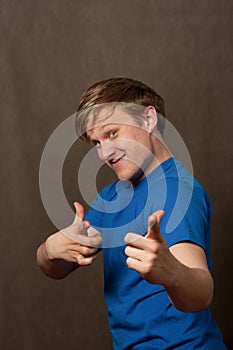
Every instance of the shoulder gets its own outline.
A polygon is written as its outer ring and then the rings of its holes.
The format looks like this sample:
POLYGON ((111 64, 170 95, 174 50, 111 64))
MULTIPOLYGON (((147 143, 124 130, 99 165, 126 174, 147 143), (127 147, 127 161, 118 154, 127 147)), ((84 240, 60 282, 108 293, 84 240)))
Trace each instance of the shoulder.
POLYGON ((202 185, 198 181, 191 172, 186 169, 178 159, 174 158, 172 164, 169 170, 165 174, 165 178, 167 194, 167 198, 171 199, 172 198, 182 206, 187 202, 186 204, 191 204, 197 202, 207 206, 207 207, 211 207, 211 205, 209 197, 202 185))

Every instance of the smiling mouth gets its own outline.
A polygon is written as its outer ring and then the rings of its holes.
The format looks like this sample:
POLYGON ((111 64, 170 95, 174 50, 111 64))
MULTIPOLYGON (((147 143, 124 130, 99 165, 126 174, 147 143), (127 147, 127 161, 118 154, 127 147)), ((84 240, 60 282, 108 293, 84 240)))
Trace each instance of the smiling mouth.
POLYGON ((125 155, 124 155, 121 157, 116 159, 110 160, 107 162, 109 163, 111 167, 116 168, 118 167, 122 160, 125 155))

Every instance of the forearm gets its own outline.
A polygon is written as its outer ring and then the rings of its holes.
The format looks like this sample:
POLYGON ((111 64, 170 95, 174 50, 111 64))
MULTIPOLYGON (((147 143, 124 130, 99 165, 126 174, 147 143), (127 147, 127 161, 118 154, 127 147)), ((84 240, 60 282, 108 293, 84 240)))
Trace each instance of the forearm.
POLYGON ((192 268, 188 267, 177 261, 177 265, 172 279, 172 283, 170 283, 165 287, 171 301, 174 306, 181 311, 186 312, 191 312, 200 311, 206 308, 210 305, 213 295, 214 285, 212 277, 208 270, 199 268, 192 268))
POLYGON ((44 273, 47 276, 54 279, 60 279, 64 278, 70 273, 76 269, 79 265, 78 264, 74 262, 70 262, 60 259, 50 259, 47 253, 45 243, 42 243, 39 247, 36 254, 37 262, 38 265, 44 273))

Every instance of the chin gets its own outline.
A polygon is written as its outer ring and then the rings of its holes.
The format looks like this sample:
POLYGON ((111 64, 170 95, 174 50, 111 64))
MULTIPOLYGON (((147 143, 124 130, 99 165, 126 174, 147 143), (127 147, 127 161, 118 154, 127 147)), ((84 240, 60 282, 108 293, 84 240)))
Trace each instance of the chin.
POLYGON ((129 181, 133 184, 139 182, 144 176, 144 174, 140 168, 139 170, 133 173, 121 173, 117 174, 118 179, 121 181, 129 181))

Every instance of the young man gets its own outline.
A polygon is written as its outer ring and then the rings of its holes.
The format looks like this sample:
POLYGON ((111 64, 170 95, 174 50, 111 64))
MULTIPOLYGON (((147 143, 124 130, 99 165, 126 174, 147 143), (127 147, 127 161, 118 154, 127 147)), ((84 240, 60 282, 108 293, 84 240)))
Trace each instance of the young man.
POLYGON ((104 254, 105 294, 108 310, 110 328, 112 333, 115 350, 132 349, 226 349, 219 330, 212 318, 209 309, 213 294, 213 280, 210 272, 211 268, 209 245, 209 239, 211 220, 211 204, 203 188, 170 152, 163 141, 164 119, 165 113, 163 100, 154 90, 142 83, 128 78, 115 78, 96 83, 83 94, 79 107, 76 123, 77 129, 82 139, 95 145, 99 157, 116 172, 118 180, 104 189, 95 199, 89 212, 85 214, 82 205, 75 202, 76 218, 73 225, 52 235, 38 248, 37 259, 39 265, 45 274, 53 278, 63 278, 80 266, 92 264, 101 246, 104 254))

